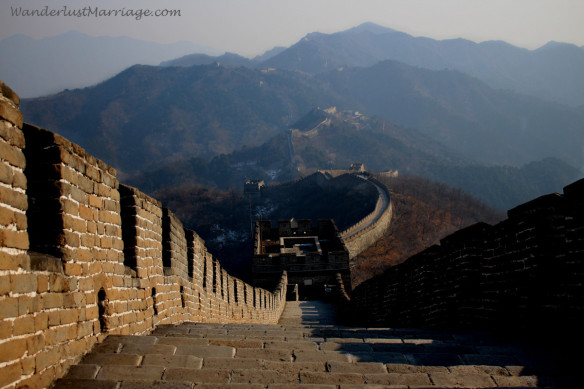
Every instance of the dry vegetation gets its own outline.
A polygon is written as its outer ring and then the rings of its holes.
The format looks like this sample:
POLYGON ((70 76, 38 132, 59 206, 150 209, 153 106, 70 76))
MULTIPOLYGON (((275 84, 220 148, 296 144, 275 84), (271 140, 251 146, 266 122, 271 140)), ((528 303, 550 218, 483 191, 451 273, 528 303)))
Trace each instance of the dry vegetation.
POLYGON ((374 245, 353 260, 352 269, 353 287, 367 279, 381 273, 389 267, 397 265, 413 255, 432 245, 437 244, 443 238, 460 229, 480 221, 491 223, 495 223, 503 219, 504 215, 490 208, 471 196, 458 189, 449 187, 420 178, 410 177, 400 177, 396 178, 380 178, 390 189, 394 213, 391 225, 383 237, 374 245))

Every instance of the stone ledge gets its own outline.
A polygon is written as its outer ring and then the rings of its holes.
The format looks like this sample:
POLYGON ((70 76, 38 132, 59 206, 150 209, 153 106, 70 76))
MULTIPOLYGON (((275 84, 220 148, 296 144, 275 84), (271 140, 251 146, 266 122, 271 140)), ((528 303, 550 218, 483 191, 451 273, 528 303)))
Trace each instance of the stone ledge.
POLYGON ((60 258, 53 256, 49 254, 45 254, 32 251, 29 251, 28 254, 30 258, 30 270, 35 271, 44 271, 63 274, 64 273, 62 260, 60 258))

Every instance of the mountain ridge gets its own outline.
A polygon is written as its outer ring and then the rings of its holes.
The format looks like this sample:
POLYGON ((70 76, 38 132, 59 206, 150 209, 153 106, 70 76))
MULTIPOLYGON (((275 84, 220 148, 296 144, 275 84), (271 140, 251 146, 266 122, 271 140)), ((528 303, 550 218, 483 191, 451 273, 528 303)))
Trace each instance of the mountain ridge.
POLYGON ((572 44, 558 45, 548 43, 539 49, 533 50, 523 49, 501 41, 489 41, 477 43, 462 38, 442 40, 423 37, 414 37, 408 34, 370 23, 366 23, 361 26, 331 34, 309 34, 283 52, 262 63, 262 67, 271 67, 315 73, 319 73, 343 66, 370 66, 384 60, 394 60, 433 70, 454 69, 479 78, 495 88, 508 89, 573 106, 584 104, 584 51, 572 44), (550 54, 550 47, 560 51, 550 54))
POLYGON ((180 67, 135 66, 94 87, 64 92, 54 96, 23 101, 22 108, 26 116, 35 124, 56 130, 123 171, 130 173, 145 168, 152 158, 197 157, 209 158, 234 151, 242 145, 256 146, 286 129, 314 106, 334 106, 361 111, 419 131, 450 148, 484 163, 520 165, 547 157, 561 158, 573 166, 584 166, 580 149, 584 144, 583 118, 584 112, 533 98, 491 88, 479 80, 455 71, 433 71, 414 67, 394 61, 385 61, 368 68, 347 68, 317 75, 281 70, 263 70, 215 65, 180 67))

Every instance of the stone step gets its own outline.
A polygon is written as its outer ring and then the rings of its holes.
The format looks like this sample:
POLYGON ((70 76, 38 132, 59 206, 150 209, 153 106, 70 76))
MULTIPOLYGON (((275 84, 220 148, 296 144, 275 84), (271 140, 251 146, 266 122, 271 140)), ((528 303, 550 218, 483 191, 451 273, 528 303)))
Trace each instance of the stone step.
POLYGON ((535 360, 529 350, 500 343, 482 334, 464 333, 451 333, 413 329, 343 327, 330 324, 330 311, 311 308, 308 315, 301 313, 302 302, 293 307, 295 314, 285 310, 284 320, 275 325, 188 323, 176 326, 159 326, 150 336, 110 336, 72 369, 65 378, 57 382, 55 388, 183 388, 328 388, 445 387, 518 387, 551 386, 562 384, 562 376, 548 360, 535 360), (292 324, 284 323, 295 316, 292 324))

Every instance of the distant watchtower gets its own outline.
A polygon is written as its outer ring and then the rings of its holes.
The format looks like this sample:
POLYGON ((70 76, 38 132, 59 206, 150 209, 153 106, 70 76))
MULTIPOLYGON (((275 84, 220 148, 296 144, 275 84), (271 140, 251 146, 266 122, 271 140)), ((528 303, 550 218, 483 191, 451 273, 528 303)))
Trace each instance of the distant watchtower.
POLYGON ((245 184, 244 185, 244 194, 247 195, 258 196, 260 195, 262 190, 265 186, 265 182, 262 180, 246 180, 245 184))

